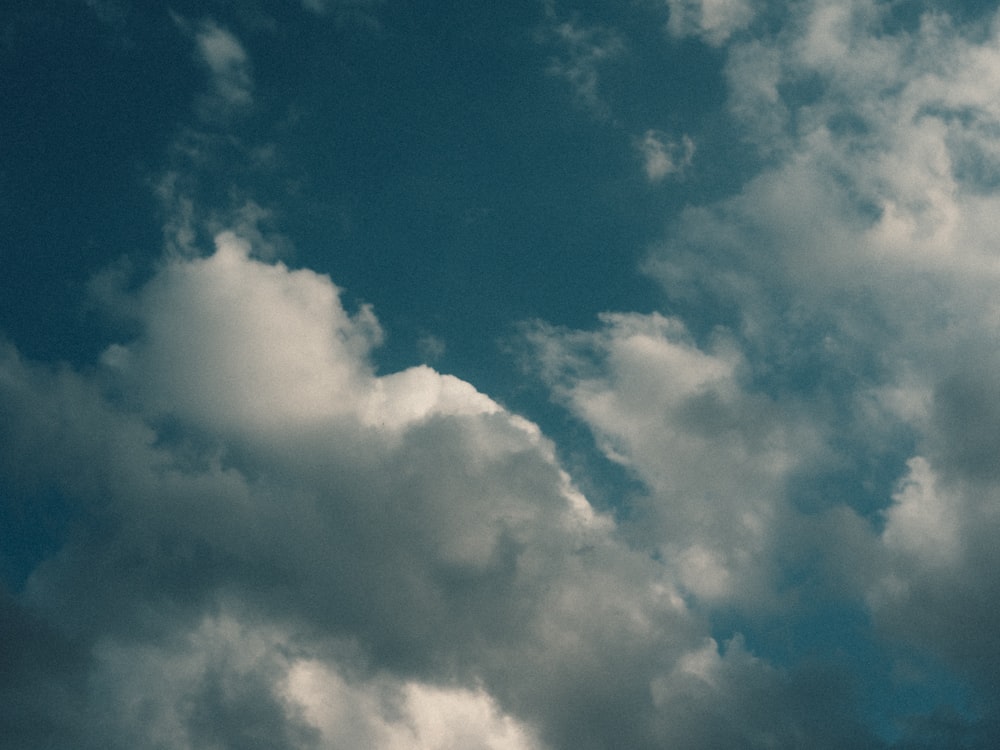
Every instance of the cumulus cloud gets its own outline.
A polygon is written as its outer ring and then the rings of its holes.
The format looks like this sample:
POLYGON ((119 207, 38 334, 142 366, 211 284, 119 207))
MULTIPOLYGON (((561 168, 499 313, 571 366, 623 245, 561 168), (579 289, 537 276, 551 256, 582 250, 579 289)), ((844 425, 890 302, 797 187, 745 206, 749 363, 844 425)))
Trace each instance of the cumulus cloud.
POLYGON ((593 430, 602 452, 635 473, 649 491, 649 497, 636 499, 636 531, 657 550, 681 588, 702 600, 718 603, 741 599, 756 606, 769 596, 768 585, 771 574, 767 558, 781 542, 773 537, 785 512, 784 481, 810 454, 820 452, 819 441, 806 424, 767 397, 745 388, 746 361, 731 339, 722 333, 706 350, 697 345, 680 320, 659 315, 611 314, 602 316, 603 328, 595 333, 562 331, 541 325, 531 331, 543 377, 576 415, 593 430))
POLYGON ((380 23, 376 10, 384 4, 384 0, 302 0, 302 6, 307 10, 318 15, 331 15, 340 23, 351 22, 374 29, 380 28, 380 23))
MULTIPOLYGON (((143 333, 108 348, 97 371, 54 370, 24 360, 9 346, 0 366, 6 470, 21 490, 48 486, 73 510, 75 532, 31 573, 22 591, 4 602, 17 651, 35 649, 34 633, 51 631, 51 669, 28 681, 23 671, 5 672, 2 689, 19 693, 18 708, 3 711, 2 722, 26 748, 54 742, 82 747, 125 747, 151 740, 166 748, 211 744, 308 748, 346 741, 404 747, 519 748, 707 746, 719 737, 760 745, 759 731, 786 738, 803 731, 790 716, 776 724, 765 697, 797 679, 752 657, 740 644, 706 640, 707 623, 687 606, 669 567, 626 542, 610 519, 593 510, 555 459, 554 447, 532 423, 510 413, 466 383, 423 366, 378 377, 368 360, 380 330, 369 308, 348 314, 329 278, 254 259, 238 235, 222 233, 208 258, 169 258, 132 305, 143 333), (750 729, 740 721, 713 721, 745 680, 757 685, 763 701, 750 729), (16 717, 38 715, 61 692, 74 696, 41 735, 16 717), (99 708, 104 721, 85 720, 99 708)), ((684 377, 692 393, 724 389, 736 361, 726 352, 708 356, 668 339, 672 323, 621 319, 636 337, 620 351, 629 378, 629 350, 659 349, 665 363, 696 363, 699 372, 684 377)), ((691 552, 693 577, 708 575, 691 552)))
MULTIPOLYGON (((942 658, 988 695, 999 675, 993 658, 975 659, 989 649, 987 602, 995 602, 996 558, 983 539, 998 531, 990 499, 997 496, 993 350, 998 332, 996 238, 1000 207, 995 183, 971 163, 991 164, 1000 117, 996 106, 1000 66, 995 18, 961 25, 938 12, 903 21, 886 6, 865 2, 834 5, 818 2, 795 6, 777 34, 729 42, 730 110, 748 141, 767 157, 767 165, 732 198, 684 210, 664 244, 651 255, 646 267, 682 308, 733 333, 753 382, 765 383, 773 402, 804 414, 829 455, 859 471, 862 459, 896 467, 892 483, 880 480, 829 502, 847 505, 868 518, 874 538, 865 533, 854 579, 884 635, 913 643, 942 658)), ((975 700, 980 746, 996 706, 975 700)), ((693 569, 716 570, 714 559, 699 550, 689 556, 693 569)), ((605 428, 594 410, 577 410, 600 436, 605 428)), ((795 487, 825 462, 796 470, 795 487)), ((623 398, 625 387, 618 385, 604 400, 623 398)), ((784 438, 799 458, 798 438, 784 438)), ((768 487, 755 476, 749 487, 768 487)))
POLYGON ((490 696, 480 690, 428 686, 413 682, 395 684, 386 677, 359 684, 352 684, 322 661, 299 661, 288 672, 284 689, 290 700, 303 708, 304 719, 319 730, 326 746, 377 747, 389 750, 442 750, 466 748, 473 750, 536 750, 542 746, 532 732, 508 715, 501 714, 490 696))
POLYGON ((213 91, 220 100, 231 107, 244 107, 252 103, 253 84, 248 56, 242 44, 232 33, 211 21, 205 21, 199 27, 195 35, 197 50, 200 61, 206 66, 211 74, 211 83, 213 91))
POLYGON ((958 168, 973 141, 990 150, 983 123, 996 117, 991 103, 997 77, 990 72, 995 45, 966 40, 939 17, 927 16, 914 34, 879 34, 880 21, 863 7, 835 12, 820 6, 803 10, 802 33, 738 46, 733 55, 755 63, 749 68, 731 68, 734 112, 747 126, 746 134, 770 153, 781 153, 778 164, 761 172, 730 200, 685 211, 666 245, 650 259, 648 268, 676 298, 716 300, 716 310, 740 310, 735 325, 775 354, 789 331, 812 327, 812 349, 820 360, 831 347, 872 358, 867 367, 891 366, 899 381, 931 391, 946 371, 916 373, 916 360, 936 369, 953 360, 948 347, 972 344, 940 335, 946 317, 974 339, 995 326, 991 291, 996 278, 990 239, 995 232, 994 194, 958 168), (820 96, 775 98, 778 88, 811 78, 825 92, 820 96), (960 111, 976 114, 967 118, 948 114, 960 111))
MULTIPOLYGON (((324 660, 325 641, 339 634, 359 636, 376 662, 431 679, 448 679, 453 662, 469 680, 486 666, 449 652, 452 644, 511 636, 529 626, 538 603, 534 586, 559 575, 553 564, 604 526, 555 464, 550 447, 531 424, 510 415, 466 384, 423 367, 376 379, 365 357, 378 338, 378 325, 367 308, 350 317, 339 305, 336 287, 320 276, 253 261, 235 235, 223 235, 210 258, 170 261, 139 297, 144 337, 107 350, 102 380, 119 396, 108 401, 98 381, 66 372, 48 375, 7 350, 3 369, 5 432, 11 461, 26 459, 37 443, 58 437, 61 447, 52 462, 25 463, 24 486, 50 481, 94 526, 34 572, 16 610, 69 624, 91 686, 79 700, 121 706, 106 725, 66 727, 79 746, 124 743, 149 730, 167 747, 181 747, 209 730, 243 745, 256 730, 251 714, 272 728, 253 742, 305 748, 325 731, 314 706, 290 707, 290 694, 301 704, 305 665, 324 660), (227 599, 238 603, 236 614, 215 621, 210 614, 227 599), (214 705, 233 722, 199 724, 214 705), (162 676, 155 686, 144 679, 151 672, 162 676), (313 661, 293 661, 298 648, 313 661)), ((459 727, 434 727, 426 705, 450 701, 469 716, 483 717, 483 737, 467 724, 463 737, 487 747, 518 746, 521 731, 497 717, 487 698, 420 688, 419 678, 406 692, 428 747, 459 727)), ((381 730, 401 736, 407 724, 387 708, 381 730)))
POLYGON ((886 512, 886 526, 881 538, 889 548, 920 557, 929 566, 952 563, 959 552, 959 519, 961 515, 957 497, 939 486, 925 458, 915 457, 908 462, 909 472, 893 499, 894 503, 886 512))
MULTIPOLYGON (((996 732, 994 695, 1000 672, 990 644, 1000 562, 990 541, 997 534, 997 381, 994 351, 997 334, 997 184, 989 175, 999 124, 997 19, 961 25, 936 12, 903 22, 878 3, 797 4, 783 25, 752 40, 733 34, 751 21, 750 6, 720 5, 710 24, 707 5, 672 7, 672 31, 728 45, 729 110, 748 145, 757 149, 765 165, 730 198, 684 209, 665 240, 644 265, 682 315, 608 313, 591 332, 536 323, 527 329, 536 368, 555 395, 591 432, 600 451, 638 481, 619 527, 634 545, 651 547, 691 606, 767 620, 780 612, 805 611, 804 600, 845 600, 863 606, 881 636, 947 667, 950 677, 971 690, 971 699, 939 692, 940 705, 897 736, 903 746, 939 731, 950 741, 988 747, 996 732), (931 716, 962 716, 945 731, 931 716)), ((650 180, 673 172, 678 144, 653 131, 637 142, 650 180)), ((718 644, 680 659, 676 668, 709 684, 713 660, 726 649, 718 644)), ((919 677, 923 690, 936 678, 919 677)))
MULTIPOLYGON (((748 38, 756 9, 746 2, 671 3, 671 32, 725 48, 729 112, 744 146, 760 157, 758 172, 721 198, 682 209, 643 267, 662 286, 670 312, 605 312, 590 331, 534 322, 523 329, 536 373, 631 487, 606 514, 593 509, 539 428, 464 381, 424 365, 380 375, 371 361, 383 331, 370 306, 348 309, 328 276, 278 263, 255 203, 216 221, 214 252, 200 254, 204 223, 177 175, 162 182, 168 252, 147 284, 126 292, 121 266, 95 277, 90 290, 133 325, 87 368, 31 362, 9 344, 0 345, 0 490, 15 516, 36 520, 52 502, 66 525, 50 531, 22 579, 0 595, 0 730, 20 747, 388 747, 558 750, 562 748, 996 746, 1000 668, 994 641, 1000 575, 997 377, 999 193, 991 170, 1000 149, 1000 22, 957 23, 937 12, 915 17, 859 0, 794 3, 748 38), (902 709, 879 702, 891 690, 925 697, 902 709)), ((594 111, 604 111, 599 73, 626 45, 612 27, 549 17, 562 54, 551 66, 594 111)), ((192 32, 217 105, 237 111, 254 101, 247 52, 233 34, 208 21, 192 32)), ((651 182, 680 173, 691 160, 694 142, 650 130, 635 144, 651 182)), ((430 336, 420 345, 430 361, 444 346, 430 336)))

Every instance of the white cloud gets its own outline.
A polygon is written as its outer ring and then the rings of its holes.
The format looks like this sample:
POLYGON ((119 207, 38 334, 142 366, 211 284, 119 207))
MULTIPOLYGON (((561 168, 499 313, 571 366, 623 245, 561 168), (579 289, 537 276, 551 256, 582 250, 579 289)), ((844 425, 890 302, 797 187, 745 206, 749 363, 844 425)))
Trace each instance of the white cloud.
MULTIPOLYGON (((729 40, 730 111, 766 159, 766 166, 733 197, 684 211, 661 248, 653 253, 646 268, 685 309, 728 327, 745 356, 744 370, 754 373, 783 413, 807 422, 823 447, 801 449, 786 417, 779 419, 786 448, 796 456, 828 457, 800 465, 799 479, 834 460, 855 468, 872 461, 890 468, 910 456, 894 482, 870 483, 847 495, 821 489, 832 505, 848 504, 868 515, 871 529, 856 538, 858 555, 847 578, 867 600, 884 634, 924 648, 979 686, 993 684, 1000 667, 974 658, 990 648, 986 609, 994 601, 1000 561, 985 540, 1000 531, 1000 518, 988 508, 998 488, 995 350, 998 333, 996 294, 1000 278, 995 239, 1000 231, 1000 192, 989 174, 1000 128, 1000 45, 996 18, 960 25, 937 12, 903 23, 880 4, 811 2, 791 7, 785 23, 772 36, 729 40)), ((716 569, 716 557, 704 542, 681 558, 691 571, 716 569)), ((604 403, 617 403, 632 388, 603 375, 599 392, 604 403)), ((769 497, 779 486, 751 475, 745 485, 769 497)), ((710 464, 719 441, 688 459, 710 464)), ((711 488, 726 471, 718 471, 692 485, 711 488)), ((586 417, 600 435, 601 426, 592 407, 586 417)), ((832 541, 821 554, 835 558, 832 541)), ((725 578, 706 574, 713 584, 725 578)))
POLYGON ((969 153, 990 154, 993 140, 987 122, 996 123, 995 43, 966 40, 943 19, 929 16, 913 34, 880 34, 878 16, 865 6, 838 8, 811 6, 779 37, 734 45, 729 68, 732 109, 766 153, 780 157, 729 201, 685 211, 662 253, 654 254, 648 267, 677 298, 715 300, 739 311, 746 334, 761 338, 775 332, 768 346, 779 347, 789 316, 823 330, 840 348, 857 346, 888 362, 893 359, 917 388, 933 388, 935 375, 925 372, 915 384, 912 362, 949 362, 947 338, 927 333, 940 329, 945 317, 971 331, 995 325, 991 291, 998 277, 991 239, 998 230, 996 196, 967 166, 969 153), (823 95, 778 97, 779 87, 807 84, 823 95), (851 317, 861 313, 886 321, 884 326, 851 317), (827 53, 837 39, 846 52, 827 53))
POLYGON ((500 407, 464 382, 422 366, 376 379, 367 360, 370 350, 381 342, 382 332, 370 308, 365 305, 352 317, 340 306, 338 289, 326 278, 307 270, 289 271, 283 264, 269 265, 249 259, 250 244, 228 231, 216 238, 216 253, 205 259, 174 259, 145 291, 140 302, 147 325, 143 341, 128 347, 113 345, 103 357, 147 408, 177 416, 208 429, 247 431, 272 428, 287 429, 349 416, 366 425, 396 430, 429 415, 496 413, 500 407))
MULTIPOLYGON (((709 600, 731 595, 734 560, 759 533, 760 498, 721 498, 724 507, 710 518, 697 519, 695 501, 680 505, 677 558, 686 564, 678 584, 674 568, 629 545, 611 520, 594 512, 556 461, 554 447, 536 428, 457 379, 424 367, 376 377, 368 357, 379 331, 370 310, 348 315, 326 277, 252 259, 241 239, 223 232, 209 258, 170 258, 137 296, 142 335, 108 350, 103 367, 94 372, 52 371, 24 361, 9 347, 0 361, 0 401, 6 477, 54 487, 80 520, 72 539, 33 571, 17 600, 1 599, 6 623, 38 619, 73 647, 53 654, 49 679, 26 683, 17 671, 0 676, 0 690, 17 689, 22 715, 43 714, 54 689, 75 695, 49 736, 68 746, 122 746, 153 737, 165 748, 220 744, 302 749, 340 742, 391 747, 529 749, 572 747, 766 745, 758 735, 826 737, 840 728, 796 729, 765 696, 781 694, 794 679, 732 645, 706 651, 707 624, 682 597, 684 585, 709 600), (719 706, 738 705, 746 684, 760 697, 751 713, 724 719, 719 706), (706 533, 715 524, 734 544, 720 547, 706 533), (106 720, 88 722, 96 705, 106 720)), ((709 433, 726 436, 705 471, 756 481, 784 451, 768 407, 733 390, 740 357, 722 342, 710 353, 693 347, 678 324, 657 316, 609 318, 603 340, 610 374, 572 392, 634 466, 666 493, 676 480, 655 464, 665 456, 642 441, 656 435, 655 414, 676 419, 671 447, 706 446, 709 433), (620 419, 600 411, 601 392, 613 383, 628 383, 620 419), (650 361, 674 374, 676 394, 647 372, 650 361), (756 409, 761 446, 750 445, 744 411, 756 409), (736 456, 748 466, 729 470, 721 463, 736 456), (708 415, 688 407, 707 398, 708 415)), ((31 652, 31 640, 18 629, 15 641, 31 652)), ((553 358, 564 343, 551 339, 553 358)))
MULTIPOLYGON (((338 289, 326 276, 272 262, 259 207, 247 202, 209 257, 200 257, 196 201, 168 179, 162 184, 171 250, 151 282, 129 297, 118 272, 94 279, 93 292, 134 319, 141 334, 108 347, 100 363, 85 370, 31 363, 6 344, 0 351, 0 457, 7 494, 56 496, 70 511, 65 543, 37 566, 19 593, 0 593, 0 697, 0 721, 28 747, 324 746, 551 748, 881 746, 860 724, 859 698, 841 675, 771 664, 741 638, 716 633, 742 617, 760 632, 797 626, 798 607, 863 603, 894 651, 915 647, 980 696, 984 716, 996 710, 995 610, 1000 595, 997 336, 1000 332, 997 161, 1000 119, 1000 44, 996 24, 957 26, 940 14, 885 24, 885 9, 870 2, 795 4, 755 41, 745 39, 755 8, 731 3, 671 3, 672 32, 727 45, 730 113, 765 158, 760 172, 724 200, 685 209, 646 266, 686 318, 651 313, 604 314, 593 332, 537 325, 529 331, 544 381, 594 436, 600 451, 638 484, 618 524, 591 508, 538 428, 463 381, 425 366, 377 376, 371 358, 382 336, 372 309, 345 310, 338 289)), ((609 26, 552 21, 563 54, 552 66, 594 111, 604 111, 599 68, 624 53, 624 41, 609 26)), ((240 109, 254 100, 248 55, 234 35, 209 22, 193 33, 218 106, 240 109)), ((664 179, 689 163, 692 147, 651 130, 637 143, 649 180, 664 179)), ((995 745, 996 726, 980 726, 982 746, 995 745)))
POLYGON ((373 29, 381 28, 381 23, 375 11, 384 4, 385 0, 302 0, 302 6, 307 10, 319 15, 332 15, 340 23, 350 22, 373 29))
POLYGON ((432 686, 410 681, 395 684, 384 678, 361 684, 351 684, 326 664, 312 660, 296 662, 287 673, 285 689, 290 700, 303 707, 305 720, 320 730, 325 747, 376 747, 392 750, 540 750, 542 746, 531 730, 500 711, 489 695, 479 690, 432 686))
POLYGON ((325 279, 307 271, 289 272, 282 266, 272 267, 248 261, 249 244, 226 232, 217 239, 217 252, 209 258, 171 261, 156 282, 146 290, 142 303, 148 323, 145 344, 125 350, 117 346, 105 359, 118 365, 124 377, 144 391, 144 402, 195 421, 230 428, 237 425, 274 424, 308 419, 320 404, 319 418, 355 407, 352 398, 359 382, 370 375, 358 364, 382 335, 371 313, 363 308, 353 320, 339 306, 336 289, 325 279))
POLYGON ((648 180, 653 183, 661 181, 668 176, 682 173, 691 164, 695 149, 694 142, 686 135, 681 137, 679 141, 673 139, 661 132, 654 130, 647 130, 642 138, 636 140, 636 146, 642 156, 644 164, 644 170, 648 180))
POLYGON ((231 613, 203 617, 187 631, 175 633, 169 642, 105 641, 95 646, 91 700, 101 703, 91 708, 104 714, 116 740, 172 750, 236 740, 246 745, 280 748, 375 747, 396 750, 537 750, 544 748, 530 729, 500 711, 493 700, 481 690, 437 686, 384 674, 367 674, 358 658, 346 645, 340 647, 342 664, 334 657, 319 658, 301 655, 293 636, 279 627, 252 625, 231 613))

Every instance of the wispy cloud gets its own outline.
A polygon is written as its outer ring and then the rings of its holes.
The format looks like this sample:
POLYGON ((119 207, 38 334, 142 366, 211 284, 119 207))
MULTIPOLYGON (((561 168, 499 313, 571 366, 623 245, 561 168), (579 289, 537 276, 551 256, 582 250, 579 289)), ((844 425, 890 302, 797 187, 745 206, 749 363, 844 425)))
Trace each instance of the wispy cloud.
POLYGON ((996 594, 991 579, 1000 562, 984 539, 997 530, 983 504, 998 490, 992 457, 999 440, 990 405, 998 388, 992 352, 997 333, 995 240, 1000 193, 971 162, 990 163, 1000 122, 997 100, 1000 65, 993 24, 970 33, 943 16, 927 14, 909 32, 887 33, 881 14, 865 3, 842 6, 804 4, 779 35, 734 46, 730 66, 732 106, 754 141, 777 162, 745 185, 737 198, 687 211, 648 268, 677 299, 701 298, 706 310, 738 309, 737 331, 756 368, 766 368, 772 393, 779 376, 786 382, 785 404, 809 398, 810 420, 833 441, 851 440, 830 451, 850 464, 876 456, 890 464, 910 434, 914 443, 892 486, 871 497, 844 498, 862 513, 873 505, 883 508, 867 536, 855 578, 883 632, 908 640, 959 667, 968 679, 993 685, 1000 675, 996 661, 975 659, 987 649, 985 630, 973 625, 996 594), (802 81, 810 81, 811 95, 793 93, 802 81), (967 626, 946 627, 959 610, 967 626))
POLYGON ((600 68, 623 54, 626 49, 624 38, 612 29, 599 26, 584 26, 573 20, 559 21, 550 8, 549 14, 551 25, 549 31, 560 51, 550 62, 547 73, 567 80, 578 100, 595 114, 605 117, 608 113, 608 106, 600 92, 600 68))
POLYGON ((648 180, 653 183, 659 182, 671 175, 680 175, 691 165, 695 150, 695 144, 689 136, 685 135, 678 140, 672 138, 666 134, 655 130, 647 130, 642 138, 636 139, 635 145, 643 160, 644 171, 648 180))
POLYGON ((768 557, 789 551, 776 532, 787 525, 783 519, 789 512, 782 486, 822 445, 803 416, 745 387, 739 375, 747 366, 734 342, 723 335, 707 351, 697 347, 681 321, 656 315, 610 314, 603 317, 604 327, 596 333, 568 332, 542 326, 529 331, 544 378, 578 418, 591 427, 605 455, 636 473, 649 490, 635 531, 641 544, 654 544, 681 591, 711 602, 740 600, 749 608, 767 607, 777 592, 770 587, 768 557))
POLYGON ((678 37, 689 36, 698 36, 711 45, 718 46, 726 43, 732 34, 747 27, 756 15, 756 0, 667 0, 669 11, 668 29, 671 34, 678 37))
POLYGON ((198 28, 195 37, 199 59, 208 69, 211 75, 211 87, 216 97, 225 105, 235 108, 248 107, 253 101, 253 84, 249 58, 243 46, 233 34, 212 21, 204 21, 198 28))
POLYGON ((233 33, 210 18, 196 23, 171 10, 170 15, 177 28, 194 43, 194 54, 196 61, 208 72, 208 89, 201 97, 199 103, 199 113, 203 120, 220 123, 235 115, 247 112, 254 103, 254 85, 251 60, 244 46, 233 33))
MULTIPOLYGON (((876 3, 805 0, 756 22, 756 3, 669 1, 671 39, 614 14, 558 17, 547 3, 546 42, 557 49, 547 74, 565 80, 591 116, 570 115, 619 146, 612 191, 602 174, 593 204, 634 214, 653 206, 633 236, 661 234, 642 266, 659 294, 641 309, 571 310, 576 323, 523 321, 514 336, 534 380, 510 388, 541 390, 551 434, 467 380, 435 369, 462 357, 462 341, 429 319, 413 321, 419 366, 382 366, 383 322, 324 273, 293 265, 291 241, 281 234, 282 211, 250 191, 286 157, 280 146, 248 141, 269 76, 257 77, 236 23, 178 21, 207 80, 196 83, 198 126, 177 127, 154 190, 163 214, 163 244, 139 271, 124 260, 92 276, 87 291, 118 323, 83 365, 34 360, 27 348, 0 339, 0 521, 25 528, 57 506, 57 541, 14 538, 34 550, 0 591, 0 724, 17 747, 209 747, 563 750, 567 749, 997 747, 1000 490, 1000 262, 1000 25, 994 16, 955 22, 939 11, 915 16, 876 3), (702 53, 728 90, 687 120, 666 110, 675 102, 636 102, 608 87, 605 66, 648 53, 647 44, 702 53), (691 174, 697 140, 698 166, 745 158, 716 184, 691 174), (610 503, 583 492, 603 471, 617 483, 610 503), (639 165, 655 191, 634 179, 639 165)), ((305 0, 296 16, 331 14, 372 5, 305 0)), ((543 272, 573 288, 579 259, 570 252, 543 272)), ((506 119, 488 134, 493 149, 517 132, 506 119)), ((400 159, 385 157, 386 183, 395 184, 400 159)))

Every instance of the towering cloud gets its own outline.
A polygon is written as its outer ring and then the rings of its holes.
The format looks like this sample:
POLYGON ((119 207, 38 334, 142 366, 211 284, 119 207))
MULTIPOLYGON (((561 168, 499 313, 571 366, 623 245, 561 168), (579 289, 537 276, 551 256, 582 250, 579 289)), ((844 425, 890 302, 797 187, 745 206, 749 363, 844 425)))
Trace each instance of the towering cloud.
MULTIPOLYGON (((427 726, 435 703, 484 717, 465 727, 471 742, 528 745, 532 731, 557 747, 591 740, 598 747, 626 735, 639 747, 657 735, 649 714, 654 679, 662 703, 674 669, 683 680, 701 672, 677 664, 704 648, 699 628, 660 566, 617 541, 611 522, 595 514, 554 460, 552 447, 531 424, 506 412, 466 383, 423 367, 378 378, 366 358, 379 329, 368 309, 349 317, 327 278, 253 260, 235 235, 223 235, 209 258, 169 262, 140 294, 141 338, 109 349, 97 374, 49 373, 8 351, 4 363, 5 445, 26 467, 25 486, 49 485, 80 517, 79 530, 28 578, 24 604, 12 604, 15 621, 41 617, 68 655, 52 667, 79 681, 76 710, 83 716, 100 704, 115 706, 113 720, 95 724, 68 717, 59 741, 94 745, 136 740, 139 731, 171 748, 214 736, 296 746, 349 731, 329 716, 363 708, 356 732, 393 735, 393 713, 372 696, 382 693, 412 714, 416 733, 458 731, 427 726), (535 729, 517 728, 496 716, 489 694, 535 729), (310 684, 326 685, 322 699, 308 693, 310 684)), ((23 691, 21 702, 39 712, 47 694, 41 687, 23 691)))

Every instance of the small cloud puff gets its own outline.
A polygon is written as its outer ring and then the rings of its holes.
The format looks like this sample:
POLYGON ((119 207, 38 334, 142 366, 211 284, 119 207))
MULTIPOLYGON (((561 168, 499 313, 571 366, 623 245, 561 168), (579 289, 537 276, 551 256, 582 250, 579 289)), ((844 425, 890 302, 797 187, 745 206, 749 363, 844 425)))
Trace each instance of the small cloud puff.
POLYGON ((641 139, 636 139, 635 144, 643 160, 644 171, 648 180, 652 183, 656 183, 671 175, 680 175, 691 164, 695 150, 695 144, 689 136, 683 135, 678 141, 659 131, 649 129, 641 139))

